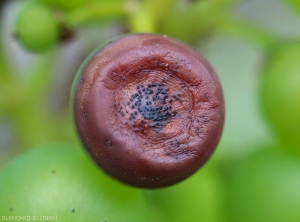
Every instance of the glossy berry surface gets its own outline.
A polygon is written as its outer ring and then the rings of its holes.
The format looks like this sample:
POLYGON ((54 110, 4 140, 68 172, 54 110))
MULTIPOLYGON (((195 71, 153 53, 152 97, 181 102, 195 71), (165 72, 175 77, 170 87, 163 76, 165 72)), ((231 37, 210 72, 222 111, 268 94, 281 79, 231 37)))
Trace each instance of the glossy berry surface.
POLYGON ((152 34, 136 34, 123 36, 105 45, 88 59, 80 70, 75 82, 73 96, 75 121, 79 135, 83 143, 93 158, 101 168, 113 177, 123 182, 134 186, 150 188, 162 187, 174 184, 190 176, 202 166, 212 154, 218 143, 222 131, 224 119, 224 106, 222 90, 218 79, 213 69, 205 59, 196 51, 190 47, 174 39, 164 36, 152 34))

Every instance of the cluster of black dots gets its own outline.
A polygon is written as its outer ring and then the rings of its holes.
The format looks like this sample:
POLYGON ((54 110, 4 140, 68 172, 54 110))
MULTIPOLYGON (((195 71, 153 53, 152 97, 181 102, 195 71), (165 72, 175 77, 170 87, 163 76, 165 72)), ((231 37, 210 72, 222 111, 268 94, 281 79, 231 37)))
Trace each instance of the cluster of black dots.
POLYGON ((147 122, 147 126, 153 128, 163 126, 164 122, 173 117, 177 114, 176 110, 172 110, 172 104, 174 97, 169 95, 169 88, 164 86, 165 79, 163 79, 159 82, 154 82, 147 85, 140 84, 136 86, 136 92, 130 97, 129 101, 125 104, 130 107, 131 111, 129 118, 129 120, 138 120, 140 114, 147 122))

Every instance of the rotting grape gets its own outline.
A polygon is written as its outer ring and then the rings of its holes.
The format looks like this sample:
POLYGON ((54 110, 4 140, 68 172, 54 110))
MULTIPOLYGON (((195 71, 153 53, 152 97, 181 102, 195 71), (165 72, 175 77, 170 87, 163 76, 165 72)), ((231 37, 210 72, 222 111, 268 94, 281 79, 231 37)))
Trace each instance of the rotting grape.
POLYGON ((85 62, 79 71, 75 80, 72 94, 75 120, 79 135, 84 145, 98 165, 111 176, 123 182, 134 186, 146 188, 156 188, 172 185, 190 176, 206 162, 216 148, 222 132, 224 119, 224 103, 221 85, 213 69, 203 56, 192 48, 176 40, 166 36, 154 34, 131 34, 115 39, 94 52, 85 62))

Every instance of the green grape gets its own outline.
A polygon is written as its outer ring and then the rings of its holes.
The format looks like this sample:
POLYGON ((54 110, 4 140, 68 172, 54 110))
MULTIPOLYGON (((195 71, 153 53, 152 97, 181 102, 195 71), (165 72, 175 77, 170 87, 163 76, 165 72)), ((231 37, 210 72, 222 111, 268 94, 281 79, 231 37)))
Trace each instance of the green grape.
POLYGON ((112 180, 101 172, 84 153, 82 149, 65 145, 55 145, 51 147, 43 147, 32 151, 17 158, 9 164, 0 174, 0 216, 5 219, 22 215, 27 216, 32 220, 42 220, 44 216, 52 216, 56 217, 57 221, 69 222, 78 221, 101 222, 107 221, 111 222, 118 221, 128 222, 153 221, 160 221, 159 216, 146 204, 143 193, 140 190, 129 187, 112 180))
POLYGON ((28 4, 20 11, 17 17, 16 22, 16 26, 15 31, 17 37, 21 43, 27 50, 35 52, 42 52, 48 50, 52 47, 58 42, 59 36, 59 26, 52 13, 48 8, 42 5, 38 4, 28 4))
POLYGON ((228 221, 235 222, 281 222, 285 221, 292 222, 300 222, 300 213, 299 209, 300 203, 300 163, 299 159, 288 155, 284 152, 280 150, 270 149, 261 150, 254 155, 245 159, 233 169, 226 192, 227 196, 227 202, 224 204, 228 207, 226 211, 229 215, 228 221))
POLYGON ((293 151, 300 153, 299 147, 300 145, 300 81, 300 42, 295 42, 293 43, 287 43, 274 50, 263 69, 261 78, 262 82, 261 95, 261 103, 265 116, 274 129, 279 139, 286 144, 291 145, 283 147, 293 147, 293 151))
POLYGON ((159 209, 161 209, 164 214, 166 221, 179 222, 185 221, 194 222, 220 222, 224 216, 222 203, 223 199, 223 188, 224 182, 214 170, 210 169, 208 164, 202 169, 190 178, 187 180, 177 185, 163 189, 147 191, 147 196, 150 203, 151 203, 159 209))

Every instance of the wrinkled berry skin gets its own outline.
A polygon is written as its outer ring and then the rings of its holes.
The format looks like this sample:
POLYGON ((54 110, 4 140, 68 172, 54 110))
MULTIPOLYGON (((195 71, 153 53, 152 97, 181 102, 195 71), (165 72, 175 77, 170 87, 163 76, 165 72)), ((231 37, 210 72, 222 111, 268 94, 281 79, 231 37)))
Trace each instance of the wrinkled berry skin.
POLYGON ((156 188, 168 186, 177 183, 190 176, 202 166, 212 154, 218 143, 223 128, 224 118, 224 103, 221 85, 213 69, 206 60, 198 52, 186 45, 174 39, 165 36, 154 34, 133 34, 120 37, 106 44, 90 56, 79 71, 74 84, 73 91, 74 112, 76 127, 83 144, 97 164, 110 175, 120 181, 133 186, 145 188, 156 188))

